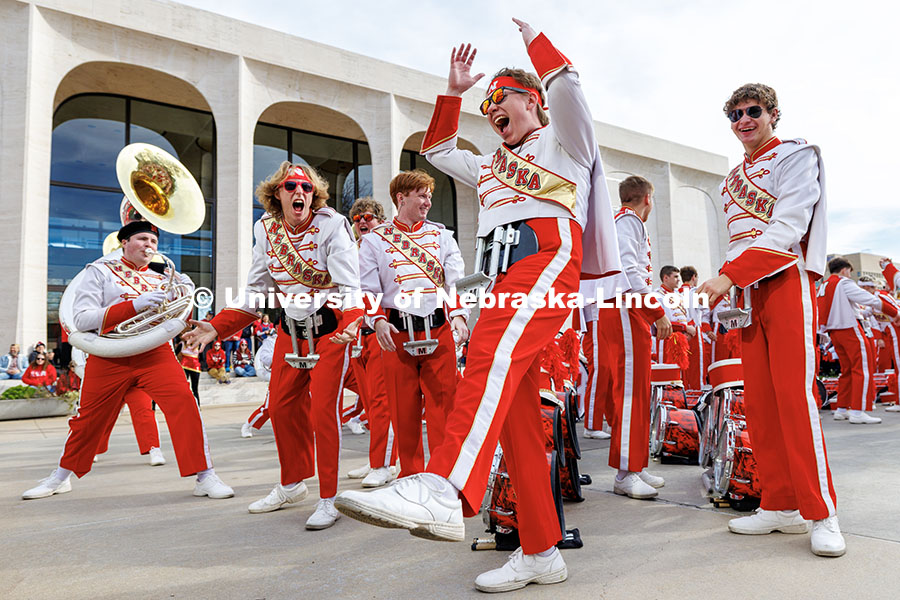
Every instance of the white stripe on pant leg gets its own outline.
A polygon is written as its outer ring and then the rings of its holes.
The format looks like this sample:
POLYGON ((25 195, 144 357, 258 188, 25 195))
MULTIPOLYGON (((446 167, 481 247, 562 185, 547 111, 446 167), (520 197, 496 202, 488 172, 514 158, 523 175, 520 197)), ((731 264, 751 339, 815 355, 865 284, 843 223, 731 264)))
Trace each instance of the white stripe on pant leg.
POLYGON ((254 412, 254 417, 247 423, 253 427, 268 411, 269 397, 269 392, 267 388, 266 398, 263 405, 254 412))
POLYGON ((869 378, 869 372, 868 359, 865 342, 859 331, 859 327, 854 327, 853 330, 859 342, 862 359, 863 384, 862 393, 861 410, 867 410, 867 396, 870 383, 869 378))
MULTIPOLYGON (((462 490, 465 486, 492 423, 511 364, 512 354, 524 331, 537 309, 528 302, 514 313, 500 339, 488 372, 485 388, 474 416, 470 430, 460 448, 460 452, 448 478, 456 488, 462 490)), ((567 219, 557 219, 558 231, 560 238, 560 245, 554 257, 539 276, 528 294, 534 294, 543 298, 571 260, 573 242, 567 219)))
POLYGON ((594 428, 594 409, 596 398, 597 383, 599 375, 599 371, 598 356, 599 358, 598 343, 599 318, 593 322, 593 327, 591 333, 591 337, 593 345, 591 358, 594 370, 591 386, 587 394, 588 398, 589 407, 587 411, 587 428, 593 430, 594 428))
POLYGON ((624 345, 624 373, 621 426, 620 455, 620 462, 619 469, 628 471, 629 455, 630 431, 632 416, 634 384, 634 357, 632 331, 628 311, 624 306, 619 309, 624 345))
POLYGON ((817 366, 816 355, 815 330, 813 317, 814 309, 810 298, 815 297, 814 284, 810 281, 804 268, 798 263, 797 268, 800 275, 803 317, 804 321, 804 347, 805 373, 804 382, 810 426, 812 434, 817 473, 821 496, 826 506, 829 516, 836 515, 836 509, 829 491, 827 465, 824 443, 819 414, 819 402, 813 393, 813 389, 817 366))
POLYGON ((898 344, 898 328, 892 324, 888 324, 892 331, 892 345, 894 364, 895 376, 900 376, 900 344, 898 344))
POLYGON ((394 433, 393 428, 391 423, 389 422, 384 460, 382 466, 390 466, 392 455, 394 439, 394 433))
MULTIPOLYGON (((337 458, 336 470, 339 474, 340 456, 340 452, 342 443, 341 407, 343 399, 344 383, 347 371, 350 365, 349 349, 349 345, 345 345, 343 351, 343 361, 341 370, 339 383, 337 389, 337 397, 335 400, 335 406, 336 424, 338 436, 338 442, 336 450, 337 458)), ((310 385, 312 385, 311 372, 310 374, 310 385)), ((318 447, 315 451, 318 452, 318 447)))

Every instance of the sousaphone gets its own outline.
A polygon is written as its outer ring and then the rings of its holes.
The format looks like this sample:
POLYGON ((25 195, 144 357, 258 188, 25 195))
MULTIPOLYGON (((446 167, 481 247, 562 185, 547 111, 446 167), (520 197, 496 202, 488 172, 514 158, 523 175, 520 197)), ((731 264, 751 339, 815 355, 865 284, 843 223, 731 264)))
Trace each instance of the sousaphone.
MULTIPOLYGON (((199 186, 187 169, 174 157, 160 148, 148 144, 136 143, 125 147, 118 155, 116 169, 119 182, 126 197, 119 209, 123 224, 133 220, 133 211, 162 230, 182 235, 191 233, 199 229, 205 219, 205 203, 199 186)), ((61 298, 59 311, 61 324, 68 333, 70 343, 86 353, 109 358, 137 355, 162 345, 186 328, 192 309, 192 289, 177 278, 174 264, 169 258, 159 252, 152 252, 155 258, 160 258, 167 264, 168 280, 162 288, 171 291, 170 298, 159 306, 146 309, 132 318, 119 324, 113 331, 105 334, 78 331, 74 324, 74 306, 75 292, 85 277, 89 265, 72 280, 61 298)), ((109 236, 104 244, 104 257, 116 249, 109 236)))

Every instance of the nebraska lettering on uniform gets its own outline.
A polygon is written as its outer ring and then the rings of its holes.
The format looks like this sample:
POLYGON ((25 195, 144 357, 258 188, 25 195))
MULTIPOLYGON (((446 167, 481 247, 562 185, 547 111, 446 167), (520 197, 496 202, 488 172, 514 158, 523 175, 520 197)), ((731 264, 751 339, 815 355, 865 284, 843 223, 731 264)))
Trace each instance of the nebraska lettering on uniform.
POLYGON ((777 199, 764 189, 753 183, 752 179, 764 176, 770 173, 767 169, 761 168, 748 176, 744 163, 732 170, 726 181, 725 188, 733 202, 754 217, 766 223, 770 220, 775 203, 777 199))
MULTIPOLYGON (((272 218, 266 228, 267 237, 271 248, 268 252, 270 256, 277 257, 283 269, 272 268, 273 277, 279 270, 290 276, 293 282, 300 283, 310 288, 325 289, 333 287, 331 276, 327 271, 315 268, 311 262, 304 259, 300 254, 300 250, 314 250, 317 244, 309 243, 295 247, 292 241, 286 233, 283 224, 280 219, 272 218)), ((314 234, 318 232, 317 228, 311 227, 303 233, 314 234)))
POLYGON ((443 268, 434 255, 413 240, 404 232, 396 228, 392 224, 380 229, 372 231, 383 239, 407 259, 409 263, 418 267, 437 288, 444 286, 444 272, 443 268))

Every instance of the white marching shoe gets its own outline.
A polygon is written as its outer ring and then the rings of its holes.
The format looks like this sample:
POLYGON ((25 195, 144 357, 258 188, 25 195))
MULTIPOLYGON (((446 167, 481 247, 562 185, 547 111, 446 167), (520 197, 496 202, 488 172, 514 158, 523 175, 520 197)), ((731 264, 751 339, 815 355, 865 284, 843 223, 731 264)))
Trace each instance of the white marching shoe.
POLYGON ((846 545, 840 530, 836 515, 822 520, 818 520, 813 522, 811 538, 811 548, 813 553, 819 556, 832 557, 839 557, 846 553, 846 545))
POLYGON ((845 409, 836 409, 833 414, 833 420, 837 421, 842 420, 847 420, 849 415, 848 411, 845 409))
POLYGON ((361 435, 366 433, 366 429, 358 417, 353 417, 348 420, 346 424, 352 433, 356 435, 361 435))
POLYGON ((775 511, 759 509, 753 515, 731 519, 728 525, 729 530, 734 533, 748 535, 764 535, 777 531, 788 534, 800 534, 809 532, 809 524, 800 514, 798 510, 790 511, 775 511))
POLYGON ((863 411, 855 412, 857 411, 851 411, 849 418, 849 422, 852 424, 877 424, 882 422, 882 418, 871 416, 863 411))
POLYGON ((545 557, 538 555, 524 555, 521 546, 512 553, 504 566, 481 574, 475 580, 475 588, 484 592, 504 592, 524 588, 528 583, 547 584, 561 583, 567 579, 567 567, 558 549, 554 548, 552 553, 545 557))
POLYGON ((611 434, 606 432, 602 430, 592 430, 585 428, 584 430, 583 437, 587 439, 596 439, 605 440, 611 438, 611 434))
POLYGON ((202 482, 197 480, 193 493, 194 496, 207 496, 214 499, 221 499, 233 497, 234 493, 233 489, 227 485, 214 473, 209 473, 204 478, 202 482))
POLYGON ((346 476, 351 479, 361 479, 366 477, 372 470, 368 463, 362 467, 348 471, 346 476))
POLYGON ((441 477, 427 473, 420 473, 398 479, 389 486, 371 492, 349 491, 342 492, 335 500, 335 505, 340 512, 359 521, 382 527, 408 529, 413 536, 440 541, 464 541, 465 533, 461 503, 449 482, 441 477))
POLYGON ((900 412, 900 404, 892 404, 894 405, 889 405, 884 408, 885 412, 900 412))
POLYGON ((361 486, 364 488, 376 488, 385 485, 393 479, 390 468, 385 466, 371 470, 361 482, 361 486))
POLYGON ((271 512, 280 509, 286 504, 290 504, 299 502, 305 499, 308 494, 308 488, 304 482, 300 482, 291 488, 287 488, 278 483, 269 494, 264 498, 256 501, 249 505, 248 509, 250 513, 262 513, 271 512))
POLYGON ((641 480, 652 487, 657 489, 661 488, 665 486, 665 481, 662 477, 650 474, 646 470, 642 470, 638 475, 641 480))
POLYGON ((160 448, 154 447, 149 449, 149 464, 152 466, 158 466, 166 464, 166 460, 163 455, 160 448))
POLYGON ((52 474, 46 478, 40 481, 38 485, 26 491, 22 495, 22 499, 36 499, 48 497, 56 494, 60 494, 70 492, 72 488, 70 480, 72 475, 66 477, 62 480, 55 478, 56 470, 52 474))
POLYGON ((624 495, 636 499, 650 499, 655 498, 658 494, 657 490, 643 480, 638 473, 633 472, 629 472, 621 481, 615 476, 613 492, 618 495, 624 495))
POLYGON ((332 526, 341 515, 335 507, 334 498, 320 499, 317 504, 315 512, 308 518, 305 527, 309 530, 318 530, 325 529, 332 526))
POLYGON ((252 438, 253 434, 251 424, 245 421, 241 428, 241 438, 252 438))

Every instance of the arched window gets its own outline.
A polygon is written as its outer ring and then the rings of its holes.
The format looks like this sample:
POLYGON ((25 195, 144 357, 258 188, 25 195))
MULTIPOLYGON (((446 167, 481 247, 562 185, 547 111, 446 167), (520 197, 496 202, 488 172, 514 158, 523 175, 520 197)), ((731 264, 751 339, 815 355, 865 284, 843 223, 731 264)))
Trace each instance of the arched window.
POLYGON ((104 238, 121 227, 119 208, 123 195, 115 174, 115 161, 120 150, 129 143, 144 142, 158 146, 175 156, 187 167, 200 185, 206 201, 206 218, 200 230, 190 235, 161 234, 159 250, 172 259, 178 270, 189 275, 197 286, 214 288, 214 247, 212 237, 215 195, 215 128, 212 113, 110 94, 82 94, 63 101, 54 113, 51 155, 48 268, 48 331, 51 339, 59 337, 58 304, 65 287, 84 266, 100 257, 104 238))

